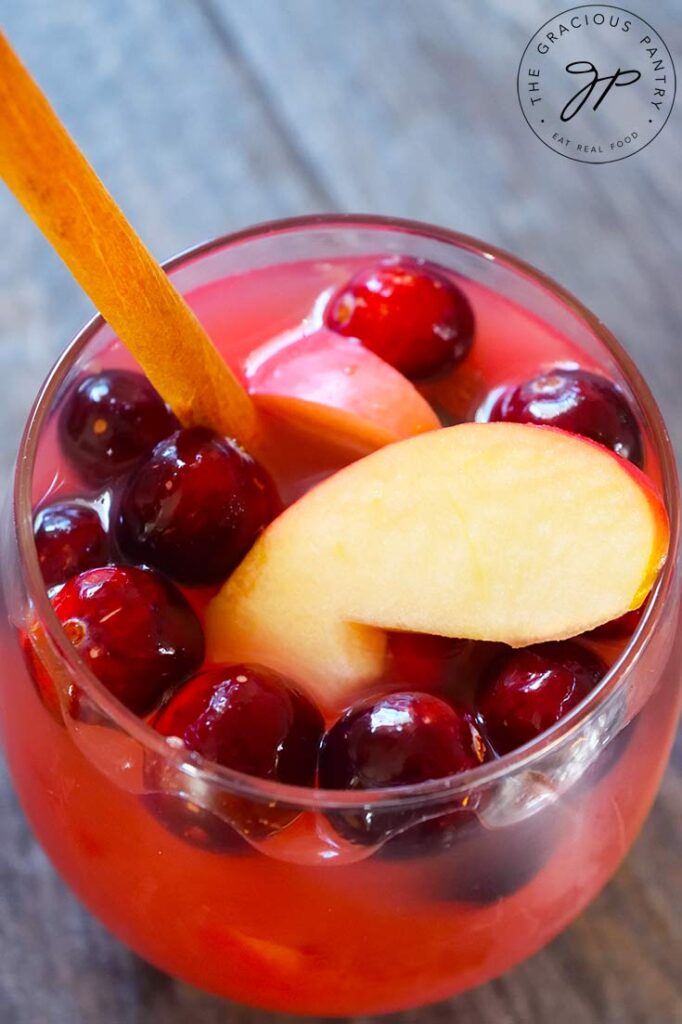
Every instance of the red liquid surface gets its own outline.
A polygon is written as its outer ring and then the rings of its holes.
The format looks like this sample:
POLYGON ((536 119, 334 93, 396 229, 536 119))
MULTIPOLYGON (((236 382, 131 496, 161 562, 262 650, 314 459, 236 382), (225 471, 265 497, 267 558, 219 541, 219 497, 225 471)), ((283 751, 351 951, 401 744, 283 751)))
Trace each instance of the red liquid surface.
MULTIPOLYGON (((443 998, 495 976, 544 945, 574 917, 610 877, 637 834, 656 791, 675 728, 678 674, 664 651, 648 665, 657 684, 646 702, 633 695, 632 705, 645 707, 594 763, 532 813, 538 789, 527 778, 528 796, 497 794, 498 813, 462 832, 447 850, 412 850, 399 857, 347 844, 323 815, 289 808, 265 811, 287 825, 270 836, 239 842, 179 797, 159 801, 159 767, 136 741, 109 725, 84 698, 76 719, 41 700, 15 645, 8 648, 14 683, 4 698, 3 721, 8 755, 19 793, 33 826, 61 873, 93 912, 121 939, 161 968, 209 990, 246 1003, 297 1013, 340 1015, 393 1011, 443 998)), ((241 373, 251 352, 286 330, 312 330, 321 320, 320 298, 342 283, 361 263, 293 263, 219 281, 191 293, 190 301, 225 357, 241 373)), ((442 380, 419 387, 447 423, 472 418, 502 384, 530 377, 555 364, 600 367, 539 319, 477 284, 463 283, 477 322, 473 352, 465 363, 442 380)), ((279 418, 270 419, 266 463, 288 502, 356 456, 339 442, 302 433, 279 418)), ((34 503, 83 493, 83 486, 60 453, 52 421, 41 440, 34 480, 34 503)), ((115 342, 91 360, 91 368, 133 365, 124 348, 115 342)), ((597 646, 609 663, 617 657, 624 640, 597 646)), ((646 472, 660 478, 647 440, 646 472)), ((187 591, 199 609, 212 591, 187 591)), ((186 784, 184 794, 217 807, 186 784)), ((241 821, 231 808, 223 817, 241 821)))

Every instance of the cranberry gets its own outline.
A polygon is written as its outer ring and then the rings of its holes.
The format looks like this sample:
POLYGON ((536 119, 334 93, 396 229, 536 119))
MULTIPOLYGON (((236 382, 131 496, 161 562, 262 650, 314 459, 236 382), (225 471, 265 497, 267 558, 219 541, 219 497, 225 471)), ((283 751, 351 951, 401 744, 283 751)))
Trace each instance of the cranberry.
POLYGON ((40 509, 34 519, 34 536, 40 565, 47 588, 63 583, 69 578, 85 570, 106 564, 109 559, 107 538, 99 516, 95 509, 85 504, 74 502, 60 502, 40 509))
POLYGON ((589 632, 590 639, 605 641, 623 640, 628 638, 632 635, 639 624, 643 614, 645 605, 639 608, 628 612, 618 618, 605 623, 597 627, 589 632))
POLYGON ((442 690, 455 676, 471 646, 471 640, 454 639, 433 635, 405 632, 393 632, 388 634, 388 668, 386 674, 387 681, 398 683, 402 689, 408 688, 423 691, 442 690))
POLYGON ((584 369, 566 369, 557 367, 515 387, 504 390, 491 411, 490 419, 494 421, 508 421, 552 426, 587 437, 607 447, 641 468, 643 461, 643 448, 641 434, 635 417, 623 393, 612 381, 584 369))
POLYGON ((244 556, 258 535, 279 510, 279 502, 273 484, 263 469, 234 442, 205 428, 197 427, 179 430, 156 446, 149 456, 135 469, 122 494, 117 523, 117 539, 126 556, 164 571, 173 578, 186 584, 210 584, 224 580, 244 556))
POLYGON ((63 449, 87 482, 97 485, 108 481, 127 470, 159 441, 178 427, 178 421, 146 378, 139 373, 121 369, 112 369, 84 377, 74 385, 64 402, 59 419, 59 435, 63 449))
POLYGON ((487 828, 472 816, 446 854, 430 862, 428 872, 424 872, 424 885, 433 898, 482 906, 492 904, 512 895, 527 885, 547 862, 554 851, 559 834, 556 809, 551 806, 540 810, 525 820, 498 828, 487 828))
POLYGON ((607 671, 606 666, 597 655, 570 640, 540 644, 507 652, 494 662, 478 694, 477 703, 479 720, 487 737, 498 754, 507 753, 532 740, 555 724, 588 695, 607 671))
POLYGON ((178 793, 164 792, 147 793, 141 798, 143 805, 165 829, 190 845, 211 853, 223 855, 235 855, 248 853, 250 847, 244 838, 226 821, 218 815, 178 793))
POLYGON ((56 685, 44 664, 39 652, 42 641, 41 633, 34 628, 31 632, 19 632, 18 636, 20 645, 28 672, 36 693, 44 706, 54 720, 59 724, 63 724, 63 718, 60 700, 56 685))
POLYGON ((146 713, 154 707, 166 692, 182 682, 200 666, 204 655, 204 640, 200 622, 184 597, 173 585, 151 570, 124 566, 113 566, 86 571, 68 581, 51 602, 68 638, 96 676, 123 704, 138 714, 146 713))
POLYGON ((186 748, 220 765, 240 772, 293 785, 313 785, 319 746, 323 730, 322 716, 312 703, 277 673, 260 666, 236 664, 209 669, 196 676, 177 691, 155 717, 153 725, 163 735, 180 737, 186 748))
MULTIPOLYGON (((405 692, 369 699, 352 708, 332 727, 323 740, 320 757, 319 778, 321 788, 361 790, 398 786, 446 777, 480 765, 486 759, 486 748, 469 712, 428 694, 405 692)), ((330 816, 341 833, 358 842, 377 843, 388 834, 413 826, 423 818, 424 811, 371 810, 358 806, 357 812, 336 813, 330 816)), ((442 815, 433 826, 439 833, 445 824, 442 815)))
POLYGON ((409 378, 420 379, 445 371, 464 359, 471 348, 474 330, 474 318, 469 302, 461 291, 447 276, 436 269, 415 260, 403 259, 382 263, 358 273, 332 297, 325 313, 327 327, 338 333, 359 339, 361 343, 409 378))
POLYGON ((571 795, 579 802, 585 799, 587 791, 602 781, 619 763, 629 749, 637 733, 639 717, 635 717, 604 745, 600 749, 596 758, 581 777, 577 785, 571 791, 571 795))

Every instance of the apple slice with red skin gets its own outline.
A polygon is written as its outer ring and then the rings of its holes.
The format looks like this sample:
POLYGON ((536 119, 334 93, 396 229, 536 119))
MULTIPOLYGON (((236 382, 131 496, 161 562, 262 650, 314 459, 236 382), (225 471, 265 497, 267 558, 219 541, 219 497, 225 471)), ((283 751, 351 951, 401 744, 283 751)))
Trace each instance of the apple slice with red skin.
POLYGON ((575 636, 642 604, 665 558, 669 540, 668 516, 660 496, 643 472, 595 442, 553 428, 511 423, 460 424, 391 445, 345 468, 309 492, 271 523, 209 606, 206 621, 209 658, 214 661, 258 661, 292 678, 329 711, 343 707, 384 669, 387 629, 506 643, 514 647, 575 636))
POLYGON ((409 380, 382 359, 356 341, 322 328, 310 334, 269 343, 249 357, 244 369, 248 391, 260 407, 363 453, 411 436, 439 428, 440 423, 434 411, 409 380))

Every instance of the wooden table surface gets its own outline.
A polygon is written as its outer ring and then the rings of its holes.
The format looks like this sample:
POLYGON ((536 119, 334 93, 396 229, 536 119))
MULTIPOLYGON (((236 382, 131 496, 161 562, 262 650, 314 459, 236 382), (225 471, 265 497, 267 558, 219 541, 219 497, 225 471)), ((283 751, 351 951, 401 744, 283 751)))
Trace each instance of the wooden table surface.
MULTIPOLYGON (((564 159, 542 146, 524 124, 516 99, 516 67, 528 38, 563 5, 539 0, 167 0, 0 0, 5 27, 103 178, 156 254, 163 258, 206 237, 270 218, 326 210, 385 213, 442 223, 504 246, 553 275, 603 318, 639 362, 663 408, 678 450, 682 451, 681 265, 679 185, 682 162, 682 101, 653 145, 624 162, 591 167, 564 159)), ((395 1019, 431 1024, 446 1020, 496 1024, 677 1024, 682 1021, 682 846, 682 751, 679 743, 655 808, 626 866, 586 913, 547 949, 502 978, 462 998, 395 1019)), ((146 965, 107 935, 68 892, 34 843, 4 774, 0 782, 0 1023, 7 1024, 215 1024, 228 1021, 261 1024, 269 1015, 230 1005, 177 983, 146 965)), ((3 191, 0 278, 0 465, 7 477, 21 425, 37 386, 62 347, 90 314, 89 303, 10 197, 3 191)), ((626 0, 629 7, 651 19, 682 66, 681 0, 626 0)))

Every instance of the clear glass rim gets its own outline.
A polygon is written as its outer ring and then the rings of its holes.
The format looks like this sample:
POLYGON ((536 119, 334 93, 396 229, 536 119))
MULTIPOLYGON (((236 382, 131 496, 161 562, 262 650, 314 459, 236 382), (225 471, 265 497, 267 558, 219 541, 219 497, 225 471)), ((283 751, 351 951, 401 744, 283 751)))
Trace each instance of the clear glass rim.
POLYGON ((118 702, 94 676, 69 643, 52 608, 44 586, 33 537, 31 489, 37 447, 46 416, 72 364, 106 322, 98 313, 77 335, 54 364, 34 402, 21 439, 14 480, 13 505, 16 535, 22 572, 27 593, 44 630, 52 655, 65 662, 91 700, 115 725, 148 750, 205 783, 263 801, 290 804, 303 809, 340 809, 378 803, 383 807, 424 805, 489 785, 516 772, 532 769, 535 763, 568 741, 618 693, 653 637, 674 580, 680 528, 679 489, 674 451, 661 414, 648 386, 632 360, 600 320, 559 284, 527 263, 501 249, 448 229, 411 220, 371 215, 319 214, 266 222, 200 243, 182 252, 162 264, 167 272, 214 252, 262 237, 322 228, 346 230, 358 228, 414 234, 468 250, 504 265, 507 269, 542 286, 587 324, 616 360, 644 415, 645 426, 661 465, 665 498, 672 524, 669 556, 653 590, 645 612, 628 646, 598 686, 580 705, 538 739, 503 757, 457 775, 405 786, 362 791, 331 790, 294 786, 254 777, 219 766, 170 747, 162 736, 118 702))

